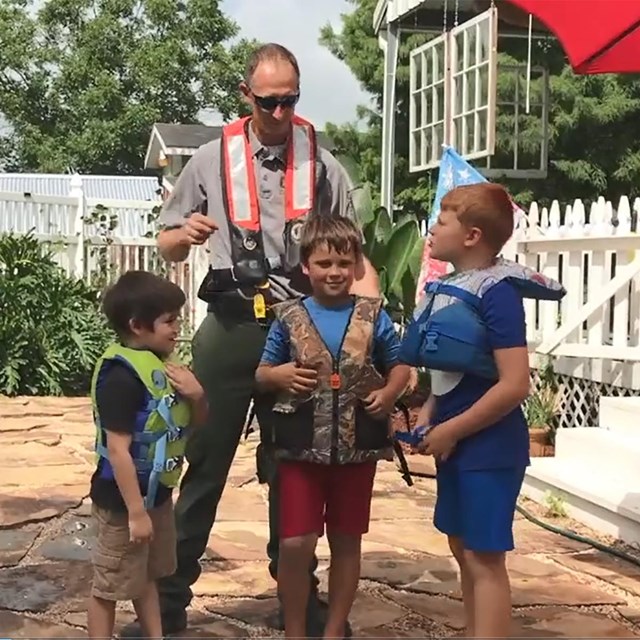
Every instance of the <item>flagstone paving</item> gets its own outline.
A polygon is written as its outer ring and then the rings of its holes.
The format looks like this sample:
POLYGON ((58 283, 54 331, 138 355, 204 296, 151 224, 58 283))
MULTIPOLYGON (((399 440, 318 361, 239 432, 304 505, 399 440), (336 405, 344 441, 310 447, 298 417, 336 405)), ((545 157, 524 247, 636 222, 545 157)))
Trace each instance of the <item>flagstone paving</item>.
MULTIPOLYGON (((3 455, 3 488, 0 495, 0 636, 14 638, 86 638, 85 603, 91 576, 92 526, 87 492, 92 466, 92 425, 88 400, 67 398, 9 399, 0 397, 0 444, 3 455)), ((418 478, 414 487, 406 487, 392 463, 384 463, 377 475, 371 527, 363 546, 362 583, 351 618, 357 637, 448 637, 462 634, 462 608, 455 570, 445 540, 431 525, 434 501, 434 481, 418 478)), ((509 559, 516 619, 514 634, 529 637, 640 637, 640 568, 543 529, 518 516, 515 527, 518 549, 509 559)), ((256 482, 254 470, 255 435, 240 445, 203 562, 203 573, 194 588, 195 594, 187 636, 200 638, 259 637, 282 635, 266 625, 278 606, 265 558, 267 535, 267 507, 265 489, 256 482)), ((319 548, 321 587, 326 590, 328 548, 324 539, 319 548)), ((134 618, 129 606, 118 610, 118 626, 134 618)))

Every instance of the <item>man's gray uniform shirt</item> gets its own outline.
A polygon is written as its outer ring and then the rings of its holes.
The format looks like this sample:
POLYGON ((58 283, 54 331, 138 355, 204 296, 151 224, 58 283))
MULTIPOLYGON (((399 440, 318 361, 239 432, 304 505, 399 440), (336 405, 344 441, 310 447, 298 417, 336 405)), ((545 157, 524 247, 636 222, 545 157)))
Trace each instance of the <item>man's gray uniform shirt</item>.
MULTIPOLYGON (((232 268, 231 250, 228 223, 225 212, 221 179, 220 138, 201 146, 184 167, 172 192, 163 205, 159 220, 163 227, 178 226, 194 212, 206 212, 218 226, 218 230, 212 235, 209 243, 210 263, 214 269, 232 268)), ((266 258, 271 262, 281 260, 285 250, 284 239, 285 216, 284 193, 285 159, 286 145, 271 147, 263 146, 249 127, 249 138, 252 151, 259 199, 260 223, 266 258)), ((351 186, 349 178, 341 164, 325 149, 318 147, 318 157, 326 168, 326 183, 315 209, 322 213, 348 216, 356 221, 351 199, 351 186)), ((301 294, 291 287, 288 278, 271 275, 269 279, 274 297, 279 300, 284 300, 301 294)))

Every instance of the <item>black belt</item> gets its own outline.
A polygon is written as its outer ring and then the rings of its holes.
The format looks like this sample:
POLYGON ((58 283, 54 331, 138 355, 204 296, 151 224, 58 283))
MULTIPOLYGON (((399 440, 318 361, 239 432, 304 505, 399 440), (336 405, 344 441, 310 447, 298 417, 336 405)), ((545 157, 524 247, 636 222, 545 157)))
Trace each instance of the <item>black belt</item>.
POLYGON ((250 321, 265 326, 269 326, 274 318, 273 310, 267 306, 266 318, 258 320, 255 316, 253 299, 246 299, 236 292, 219 293, 215 300, 207 304, 207 311, 214 314, 219 317, 230 320, 234 322, 243 322, 250 321))
MULTIPOLYGON (((220 269, 210 269, 208 273, 209 284, 211 291, 220 292, 231 292, 240 289, 247 288, 247 284, 241 282, 236 279, 235 270, 232 268, 224 268, 220 269)), ((269 269, 267 274, 277 276, 286 277, 287 273, 281 267, 273 269, 269 269)))

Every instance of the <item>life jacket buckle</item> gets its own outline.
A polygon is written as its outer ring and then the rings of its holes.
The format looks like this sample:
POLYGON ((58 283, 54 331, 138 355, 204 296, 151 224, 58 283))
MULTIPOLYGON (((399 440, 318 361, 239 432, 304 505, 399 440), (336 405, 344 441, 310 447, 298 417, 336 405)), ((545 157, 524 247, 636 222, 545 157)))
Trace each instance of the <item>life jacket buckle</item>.
POLYGON ((172 472, 180 466, 182 461, 182 456, 175 456, 166 460, 164 467, 164 471, 168 472, 172 472))
POLYGON ((425 340, 423 348, 426 351, 437 351, 438 347, 438 342, 439 334, 435 332, 425 332, 425 340))

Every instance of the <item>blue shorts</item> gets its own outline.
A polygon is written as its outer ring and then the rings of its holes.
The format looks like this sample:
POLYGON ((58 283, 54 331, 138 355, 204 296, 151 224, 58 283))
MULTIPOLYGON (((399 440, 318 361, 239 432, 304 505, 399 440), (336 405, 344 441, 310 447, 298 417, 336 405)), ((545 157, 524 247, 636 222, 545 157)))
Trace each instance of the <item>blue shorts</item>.
POLYGON ((516 503, 524 478, 526 467, 466 471, 448 467, 437 473, 437 498, 434 516, 434 526, 445 535, 461 538, 465 549, 480 552, 505 552, 514 549, 513 524, 516 503))

